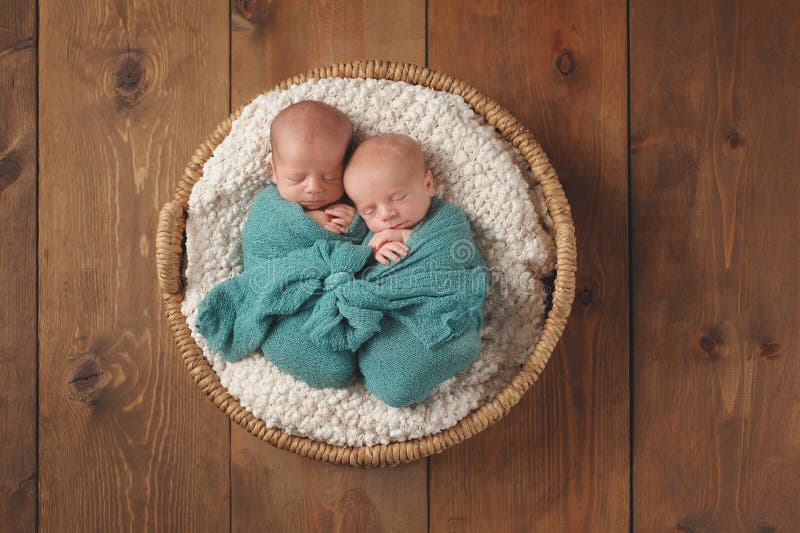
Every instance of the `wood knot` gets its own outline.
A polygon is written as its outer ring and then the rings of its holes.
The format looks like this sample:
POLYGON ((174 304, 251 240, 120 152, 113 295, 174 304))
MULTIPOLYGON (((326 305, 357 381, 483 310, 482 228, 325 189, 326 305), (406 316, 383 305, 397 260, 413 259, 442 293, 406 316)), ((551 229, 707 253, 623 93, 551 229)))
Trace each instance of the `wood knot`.
POLYGON ((707 336, 703 336, 699 338, 699 345, 701 349, 706 352, 710 352, 715 350, 717 346, 717 342, 713 337, 707 336))
POLYGON ((10 53, 18 52, 23 50, 35 48, 37 42, 35 37, 31 36, 24 39, 15 43, 10 47, 0 51, 0 56, 10 53))
POLYGON ((68 381, 68 386, 71 397, 75 400, 85 403, 91 404, 96 402, 102 392, 103 384, 102 379, 104 373, 95 353, 87 353, 74 363, 72 372, 68 381))
POLYGON ((578 293, 578 298, 581 303, 585 305, 589 305, 592 301, 592 292, 589 288, 585 288, 578 293))
POLYGON ((731 150, 735 150, 744 144, 744 141, 738 133, 734 132, 727 137, 726 141, 727 145, 731 150))
POLYGON ((140 100, 143 95, 145 87, 145 70, 141 54, 137 51, 128 51, 118 59, 113 75, 113 80, 115 91, 124 102, 129 105, 134 105, 140 100))
POLYGON ((36 493, 37 485, 37 475, 33 474, 25 479, 20 483, 18 487, 19 491, 25 493, 29 495, 33 495, 36 493))
POLYGON ((729 348, 725 344, 721 336, 716 331, 706 331, 699 333, 696 339, 696 345, 699 349, 703 357, 704 357, 712 361, 716 361, 726 356, 729 348))
POLYGON ((237 9, 243 17, 254 25, 263 23, 267 20, 272 1, 270 0, 237 0, 237 9))
POLYGON ((777 343, 771 342, 760 345, 760 351, 759 356, 764 357, 768 359, 774 359, 780 356, 781 352, 781 345, 777 343))
POLYGON ((562 76, 566 76, 573 72, 575 65, 575 60, 573 51, 569 49, 563 49, 560 53, 556 60, 555 65, 558 70, 562 76))
POLYGON ((702 325, 697 329, 695 334, 689 344, 700 357, 714 362, 729 358, 732 352, 738 349, 740 345, 739 337, 736 326, 727 319, 723 319, 719 323, 702 325))
POLYGON ((21 173, 21 166, 16 160, 4 158, 0 160, 0 193, 4 190, 8 188, 17 180, 21 173))

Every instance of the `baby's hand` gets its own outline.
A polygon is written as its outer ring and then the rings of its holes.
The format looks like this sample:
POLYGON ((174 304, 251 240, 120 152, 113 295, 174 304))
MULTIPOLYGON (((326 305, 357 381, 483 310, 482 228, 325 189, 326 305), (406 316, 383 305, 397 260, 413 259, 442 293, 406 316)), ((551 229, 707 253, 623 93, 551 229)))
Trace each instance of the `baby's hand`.
POLYGON ((376 251, 379 249, 386 243, 391 242, 405 243, 413 230, 407 229, 389 229, 376 232, 367 244, 376 251))
POLYGON ((408 254, 409 247, 402 242, 392 241, 384 244, 375 251, 373 255, 375 259, 385 265, 389 266, 389 259, 399 263, 401 258, 400 255, 405 256, 408 254))
POLYGON ((310 210, 304 212, 322 227, 331 232, 337 234, 348 233, 347 227, 336 222, 336 220, 341 220, 328 215, 324 210, 310 210))
POLYGON ((355 210, 353 207, 343 203, 335 203, 325 208, 324 212, 331 217, 329 221, 344 228, 346 233, 348 227, 352 222, 355 216, 355 210))

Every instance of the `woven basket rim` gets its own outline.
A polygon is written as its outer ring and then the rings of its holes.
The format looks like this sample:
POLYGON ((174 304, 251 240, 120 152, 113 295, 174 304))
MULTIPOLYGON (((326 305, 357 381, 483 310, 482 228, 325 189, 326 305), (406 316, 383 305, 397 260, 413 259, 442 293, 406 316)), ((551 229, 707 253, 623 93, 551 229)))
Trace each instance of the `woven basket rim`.
POLYGON ((416 64, 379 60, 365 60, 336 64, 314 69, 287 79, 255 96, 240 106, 218 125, 209 137, 199 145, 178 181, 173 200, 167 202, 161 210, 156 237, 156 255, 157 271, 168 322, 188 372, 208 397, 234 421, 253 435, 275 446, 309 458, 331 463, 358 466, 396 466, 442 452, 494 424, 510 411, 538 378, 563 332, 574 300, 576 264, 576 241, 570 207, 556 173, 539 143, 508 111, 482 92, 446 74, 416 64), (222 384, 193 338, 181 309, 184 286, 183 274, 186 260, 184 234, 189 198, 192 187, 202 176, 203 166, 230 131, 232 124, 246 106, 262 95, 314 79, 334 77, 387 79, 420 85, 459 96, 519 150, 530 165, 533 177, 541 186, 554 227, 556 248, 556 274, 552 305, 539 341, 515 375, 494 398, 466 415, 453 426, 433 434, 406 441, 353 447, 332 444, 290 434, 277 427, 268 427, 265 422, 246 410, 222 384))

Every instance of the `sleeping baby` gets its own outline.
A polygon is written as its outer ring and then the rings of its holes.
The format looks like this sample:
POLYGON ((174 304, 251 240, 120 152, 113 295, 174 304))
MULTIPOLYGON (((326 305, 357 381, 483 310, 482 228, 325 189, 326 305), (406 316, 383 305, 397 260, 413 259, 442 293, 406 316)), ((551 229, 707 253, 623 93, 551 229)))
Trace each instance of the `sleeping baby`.
POLYGON ((345 169, 344 188, 371 231, 365 239, 379 264, 366 269, 358 278, 386 286, 398 285, 391 298, 401 306, 389 302, 380 323, 380 329, 358 349, 358 363, 366 387, 371 393, 390 406, 401 407, 422 401, 441 383, 454 375, 472 361, 481 349, 480 331, 483 319, 482 310, 488 283, 485 262, 473 239, 467 218, 460 209, 436 196, 432 173, 426 167, 421 148, 412 138, 402 135, 390 134, 369 138, 357 148, 345 169))
POLYGON ((294 250, 312 246, 318 240, 361 242, 368 230, 352 206, 339 201, 343 198, 342 173, 352 139, 352 125, 346 115, 332 106, 316 101, 301 101, 282 110, 271 123, 270 130, 272 185, 266 187, 256 195, 242 230, 243 272, 215 286, 201 303, 195 325, 211 348, 223 354, 228 361, 235 361, 260 348, 272 318, 250 312, 261 296, 257 282, 270 273, 263 271, 269 260, 284 256, 294 250))

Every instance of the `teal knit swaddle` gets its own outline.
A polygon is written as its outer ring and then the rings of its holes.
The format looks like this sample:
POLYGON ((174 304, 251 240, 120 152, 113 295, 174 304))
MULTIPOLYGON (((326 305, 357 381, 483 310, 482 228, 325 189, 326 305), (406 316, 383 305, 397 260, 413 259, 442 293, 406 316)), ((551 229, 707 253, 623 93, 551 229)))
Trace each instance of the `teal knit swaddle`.
POLYGON ((361 242, 369 229, 357 213, 346 234, 336 235, 321 227, 305 213, 300 205, 283 199, 275 186, 269 185, 256 195, 242 230, 243 272, 216 285, 201 302, 195 324, 211 348, 220 353, 229 361, 235 361, 259 349, 264 341, 270 324, 275 317, 260 312, 258 284, 270 260, 285 256, 295 250, 308 248, 318 241, 325 240, 347 242, 361 242))
POLYGON ((283 370, 315 387, 336 387, 348 384, 360 368, 366 388, 385 403, 398 407, 424 400, 436 386, 464 368, 480 351, 480 331, 483 321, 482 308, 489 282, 487 267, 474 241, 467 218, 457 207, 435 196, 427 217, 413 229, 408 241, 409 254, 388 266, 371 261, 370 232, 354 243, 359 234, 355 219, 347 236, 332 235, 303 214, 300 207, 280 199, 277 203, 292 204, 316 229, 304 223, 291 228, 287 236, 300 245, 273 243, 285 236, 274 230, 268 237, 256 227, 277 230, 290 221, 279 213, 291 210, 272 202, 254 202, 243 232, 244 272, 215 287, 201 304, 197 324, 198 331, 229 360, 235 360, 260 347, 267 358, 283 370), (267 221, 279 217, 283 222, 267 221))

